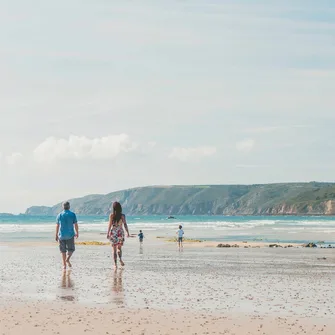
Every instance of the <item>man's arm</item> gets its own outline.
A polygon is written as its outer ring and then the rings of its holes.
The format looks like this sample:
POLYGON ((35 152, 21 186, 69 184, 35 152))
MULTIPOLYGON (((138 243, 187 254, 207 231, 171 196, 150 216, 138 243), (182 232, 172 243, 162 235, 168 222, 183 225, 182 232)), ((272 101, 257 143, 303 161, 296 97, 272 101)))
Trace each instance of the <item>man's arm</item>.
POLYGON ((75 223, 74 225, 76 234, 75 237, 78 238, 79 236, 79 230, 78 223, 75 223))
POLYGON ((76 214, 74 214, 74 220, 73 224, 74 222, 75 232, 76 232, 75 237, 78 238, 79 236, 79 229, 77 219, 76 214))
POLYGON ((58 243, 58 241, 59 237, 58 239, 59 229, 59 223, 56 223, 56 230, 55 239, 58 243))
POLYGON ((57 241, 59 240, 58 233, 59 235, 60 220, 60 216, 58 213, 56 220, 56 229, 55 240, 57 241))

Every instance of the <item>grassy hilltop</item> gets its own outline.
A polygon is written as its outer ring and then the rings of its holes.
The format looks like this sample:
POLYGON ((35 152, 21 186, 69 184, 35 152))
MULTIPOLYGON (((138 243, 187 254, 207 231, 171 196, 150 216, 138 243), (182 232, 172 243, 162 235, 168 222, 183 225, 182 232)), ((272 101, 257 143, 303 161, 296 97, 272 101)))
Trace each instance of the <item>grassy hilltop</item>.
MULTIPOLYGON (((310 183, 293 183, 246 185, 224 185, 162 186, 142 187, 114 192, 104 195, 96 194, 70 200, 73 211, 83 215, 108 215, 111 203, 116 200, 121 202, 125 212, 129 215, 192 215, 205 215, 209 214, 218 215, 295 215, 303 214, 310 215, 328 215, 335 214, 335 183, 324 183, 312 182, 310 183)), ((52 207, 40 206, 34 206, 27 209, 26 214, 33 215, 56 215, 61 207, 60 203, 52 207)))

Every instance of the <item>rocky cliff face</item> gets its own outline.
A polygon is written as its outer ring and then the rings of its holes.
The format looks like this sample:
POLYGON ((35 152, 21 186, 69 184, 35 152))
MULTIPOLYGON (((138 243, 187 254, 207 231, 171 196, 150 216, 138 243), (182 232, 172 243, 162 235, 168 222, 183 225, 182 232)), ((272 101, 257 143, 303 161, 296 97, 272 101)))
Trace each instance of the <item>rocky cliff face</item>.
MULTIPOLYGON (((91 195, 70 200, 72 209, 82 215, 109 215, 112 201, 121 201, 125 212, 129 215, 256 215, 335 215, 335 184, 325 183, 294 183, 289 184, 247 185, 221 185, 145 187, 115 192, 105 195, 91 195)), ((61 209, 61 203, 52 207, 38 206, 28 208, 25 214, 34 215, 56 215, 61 209)))
POLYGON ((27 215, 32 215, 45 216, 49 216, 53 215, 52 209, 51 207, 43 206, 33 206, 29 208, 28 208, 25 213, 27 215))
POLYGON ((335 215, 335 200, 329 200, 324 203, 325 205, 325 214, 330 215, 335 215))

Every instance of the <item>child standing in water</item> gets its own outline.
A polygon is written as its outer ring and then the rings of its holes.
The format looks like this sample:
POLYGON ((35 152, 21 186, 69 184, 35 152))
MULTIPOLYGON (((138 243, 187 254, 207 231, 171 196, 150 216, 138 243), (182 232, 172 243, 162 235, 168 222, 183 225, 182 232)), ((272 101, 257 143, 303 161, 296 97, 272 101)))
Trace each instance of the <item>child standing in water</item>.
POLYGON ((183 248, 183 238, 184 232, 181 225, 180 225, 178 230, 176 234, 177 234, 178 238, 178 241, 179 249, 183 248))
POLYGON ((142 231, 141 229, 138 235, 140 244, 144 243, 143 242, 144 235, 142 231))

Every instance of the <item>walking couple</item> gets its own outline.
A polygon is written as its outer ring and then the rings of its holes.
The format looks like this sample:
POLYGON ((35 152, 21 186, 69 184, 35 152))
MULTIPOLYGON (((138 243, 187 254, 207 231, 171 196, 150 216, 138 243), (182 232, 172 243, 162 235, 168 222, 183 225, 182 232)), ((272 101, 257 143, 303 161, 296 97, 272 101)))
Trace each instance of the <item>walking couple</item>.
MULTIPOLYGON (((57 216, 56 223, 56 234, 55 238, 58 243, 59 241, 59 246, 62 257, 63 269, 66 270, 67 266, 71 268, 72 266, 70 260, 75 250, 75 244, 74 239, 79 237, 79 229, 76 214, 70 210, 70 202, 63 202, 63 211, 57 216)), ((112 206, 113 210, 109 217, 109 222, 107 234, 107 238, 110 240, 113 250, 114 264, 115 270, 117 267, 117 258, 122 266, 125 265, 122 259, 122 249, 125 239, 124 228, 127 233, 127 237, 129 237, 129 232, 125 216, 122 212, 122 208, 120 202, 114 202, 112 206)))

